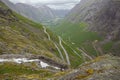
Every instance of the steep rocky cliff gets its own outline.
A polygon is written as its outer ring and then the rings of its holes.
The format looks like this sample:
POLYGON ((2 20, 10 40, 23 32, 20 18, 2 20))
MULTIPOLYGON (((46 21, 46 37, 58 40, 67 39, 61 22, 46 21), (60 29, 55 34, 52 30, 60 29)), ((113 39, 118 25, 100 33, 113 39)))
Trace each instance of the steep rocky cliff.
POLYGON ((74 23, 80 23, 81 21, 83 22, 87 22, 85 23, 89 24, 89 30, 95 31, 101 33, 99 34, 105 35, 109 37, 111 36, 112 39, 120 39, 118 35, 119 35, 120 21, 120 0, 83 0, 78 4, 77 5, 74 9, 73 7, 73 9, 69 15, 68 15, 66 19, 71 22, 74 23))
MULTIPOLYGON (((81 37, 85 38, 83 32, 87 31, 88 32, 95 32, 96 35, 97 33, 99 38, 95 38, 95 37, 89 34, 85 35, 88 36, 92 36, 90 37, 95 40, 91 41, 94 42, 96 40, 98 40, 98 43, 101 41, 100 44, 97 45, 100 47, 100 46, 103 48, 103 52, 105 49, 105 53, 112 53, 116 55, 119 55, 119 51, 120 52, 118 48, 120 43, 120 36, 119 38, 120 32, 120 0, 81 0, 80 3, 75 6, 67 16, 60 26, 56 28, 55 27, 56 33, 59 32, 58 34, 62 35, 65 38, 72 39, 70 40, 77 44, 83 39, 79 37, 81 37), (98 39, 102 37, 103 41, 100 40, 98 39), (85 27, 82 30, 81 28, 85 27), (81 34, 81 29, 82 31, 82 33, 81 34)), ((87 41, 87 42, 89 41, 88 37, 86 37, 87 40, 82 41, 82 43, 87 41)), ((101 50, 100 51, 101 53, 101 50)))
POLYGON ((26 17, 37 22, 44 22, 42 23, 47 22, 51 20, 55 19, 55 17, 56 17, 54 13, 50 8, 46 6, 41 4, 41 5, 38 6, 40 7, 34 7, 34 6, 22 3, 13 4, 13 3, 8 0, 2 0, 3 2, 13 10, 18 13, 24 16, 25 17, 26 17))

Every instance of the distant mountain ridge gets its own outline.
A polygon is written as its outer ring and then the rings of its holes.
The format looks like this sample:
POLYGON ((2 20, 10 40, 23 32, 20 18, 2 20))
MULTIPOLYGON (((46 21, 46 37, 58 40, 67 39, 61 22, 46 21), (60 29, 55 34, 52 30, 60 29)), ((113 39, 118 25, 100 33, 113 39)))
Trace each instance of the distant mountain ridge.
POLYGON ((11 8, 11 9, 20 14, 34 21, 39 22, 46 22, 50 20, 55 19, 56 16, 55 15, 53 11, 48 7, 44 5, 39 5, 39 7, 38 8, 27 4, 21 3, 14 4, 8 0, 1 0, 5 3, 7 3, 5 4, 11 8))
POLYGON ((45 5, 40 3, 36 4, 31 4, 21 3, 17 3, 15 4, 11 2, 8 0, 2 0, 3 2, 13 10, 18 13, 24 16, 25 17, 26 17, 34 21, 39 23, 40 22, 45 25, 47 26, 51 26, 57 24, 55 23, 59 23, 57 22, 62 19, 67 15, 70 10, 63 10, 65 9, 61 10, 57 10, 50 8, 49 7, 45 5))
MULTIPOLYGON (((56 16, 56 17, 61 18, 65 17, 68 13, 68 12, 71 10, 67 9, 62 8, 64 9, 58 9, 50 8, 54 13, 56 16)), ((46 5, 45 4, 37 3, 35 4, 31 4, 34 6, 38 8, 39 7, 42 5, 46 5)))

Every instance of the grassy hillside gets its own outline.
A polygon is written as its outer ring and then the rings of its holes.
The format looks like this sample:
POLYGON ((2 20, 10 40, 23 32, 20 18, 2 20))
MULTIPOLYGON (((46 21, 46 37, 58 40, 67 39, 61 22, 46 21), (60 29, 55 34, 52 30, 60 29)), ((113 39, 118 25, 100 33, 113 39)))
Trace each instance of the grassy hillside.
POLYGON ((52 29, 53 31, 64 38, 64 40, 65 40, 71 44, 71 43, 76 45, 76 46, 80 48, 82 47, 87 49, 86 51, 89 53, 97 54, 98 53, 104 54, 107 53, 111 53, 115 55, 119 56, 120 50, 115 48, 119 47, 120 39, 119 34, 120 36, 120 29, 119 25, 120 21, 120 15, 119 17, 120 11, 118 8, 120 7, 120 1, 118 0, 81 0, 81 2, 74 7, 69 14, 65 17, 64 21, 61 22, 61 25, 58 25, 54 28, 53 26, 52 29))
MULTIPOLYGON (((34 22, 17 14, 9 9, 5 4, 0 1, 0 79, 3 80, 55 80, 68 80, 73 79, 71 80, 79 79, 83 79, 87 80, 91 75, 94 80, 97 77, 93 75, 97 73, 97 76, 100 76, 101 73, 105 76, 109 77, 109 75, 106 75, 106 73, 115 75, 116 73, 119 74, 119 63, 119 57, 108 56, 98 57, 97 59, 93 60, 93 57, 98 55, 99 52, 96 51, 96 47, 101 48, 96 43, 103 39, 97 34, 98 33, 88 31, 86 28, 87 28, 87 24, 83 22, 82 22, 78 24, 64 23, 66 25, 61 25, 64 26, 68 26, 70 27, 62 28, 57 28, 59 29, 57 33, 63 37, 63 39, 59 36, 57 36, 44 26, 40 24, 34 22), (42 68, 43 64, 48 66, 47 67, 43 67, 42 68), (88 61, 92 60, 91 62, 83 63, 87 61, 88 61), (32 62, 32 60, 36 60, 38 61, 32 62), (19 59, 22 59, 25 58, 24 61, 19 59), (8 60, 6 61, 4 63, 4 60, 8 60), (29 60, 31 62, 26 62, 29 60), (79 30, 79 32, 75 31, 79 30), (19 61, 14 61, 17 60, 19 61), (113 65, 115 66, 110 66, 113 65)), ((115 42, 111 42, 103 46, 105 50, 109 50, 109 47, 115 42)), ((102 80, 107 80, 108 78, 101 77, 105 79, 102 80)), ((118 76, 112 77, 118 79, 118 76)))
MULTIPOLYGON (((5 16, 3 11, 3 13, 0 13, 0 47, 0 53, 1 55, 8 54, 8 55, 11 54, 29 55, 32 55, 36 57, 40 55, 41 56, 45 56, 43 57, 49 58, 55 61, 55 62, 62 63, 67 63, 66 57, 67 57, 64 50, 63 49, 60 44, 60 39, 54 34, 49 30, 47 28, 45 33, 45 29, 41 24, 39 24, 34 22, 26 18, 25 18, 18 14, 12 11, 6 6, 1 2, 0 3, 2 5, 0 5, 3 10, 5 11, 10 10, 5 16), (60 50, 63 56, 64 60, 61 57, 59 50, 60 50), (50 36, 50 40, 49 41, 48 35, 50 36), (47 31, 48 34, 46 34, 47 31), (56 48, 58 47, 58 49, 56 48), (56 46, 57 44, 57 47, 56 46)), ((70 47, 72 46, 68 45, 62 41, 61 41, 63 46, 65 49, 67 53, 70 60, 70 67, 74 68, 81 64, 83 62, 81 54, 81 52, 76 49, 70 47), (75 52, 76 50, 80 56, 76 55, 75 52), (75 59, 77 60, 72 60, 75 59)))
POLYGON ((59 26, 56 26, 58 27, 52 29, 55 33, 61 36, 71 47, 76 48, 85 48, 85 49, 87 52, 88 53, 91 55, 95 55, 96 57, 97 53, 96 50, 94 48, 92 42, 93 44, 96 40, 100 41, 103 40, 103 37, 99 35, 97 34, 99 33, 89 31, 88 28, 88 24, 84 22, 77 23, 73 23, 65 21, 59 26))

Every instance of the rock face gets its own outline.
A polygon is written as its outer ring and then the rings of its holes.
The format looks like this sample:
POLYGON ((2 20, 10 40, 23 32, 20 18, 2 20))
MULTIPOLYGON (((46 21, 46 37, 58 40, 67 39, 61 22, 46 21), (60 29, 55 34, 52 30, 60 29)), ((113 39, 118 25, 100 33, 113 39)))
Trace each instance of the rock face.
POLYGON ((120 58, 119 57, 115 57, 107 55, 99 57, 92 61, 88 63, 86 63, 81 66, 79 67, 81 68, 72 71, 67 74, 59 79, 60 80, 110 80, 108 79, 113 80, 119 80, 120 76, 120 67, 119 69, 120 65, 120 61, 119 63, 120 58))
MULTIPOLYGON (((65 8, 61 9, 58 9, 50 8, 54 13, 55 14, 57 18, 63 18, 67 15, 70 10, 68 9, 63 9, 65 8)), ((35 4, 32 5, 36 7, 41 7, 41 3, 37 3, 35 4)))
POLYGON ((56 63, 55 61, 45 57, 41 56, 39 56, 39 58, 40 60, 49 64, 57 67, 61 69, 62 71, 64 69, 65 70, 69 69, 68 65, 60 63, 56 63))
MULTIPOLYGON (((96 36, 101 37, 102 37, 103 41, 98 38, 97 38, 90 42, 94 42, 96 40, 102 41, 97 45, 102 48, 103 48, 104 53, 111 53, 115 55, 119 56, 120 50, 117 48, 120 48, 120 30, 120 0, 81 0, 81 2, 74 7, 71 11, 66 17, 63 23, 59 26, 58 25, 58 29, 56 28, 57 33, 67 40, 70 40, 76 43, 77 44, 82 40, 81 36, 85 37, 86 38, 90 37, 93 39, 94 37, 89 34, 88 34, 85 36, 84 35, 81 35, 80 31, 81 31, 80 27, 85 26, 84 30, 83 32, 87 31, 88 32, 94 32, 95 34, 99 34, 96 36), (107 49, 104 48, 106 47, 107 49)), ((88 38, 86 41, 84 40, 85 43, 87 43, 88 38)))
POLYGON ((50 8, 44 5, 41 5, 41 6, 37 8, 30 5, 25 4, 21 3, 18 3, 17 5, 16 3, 16 7, 19 12, 17 12, 37 22, 42 22, 51 20, 55 18, 55 15, 50 8))
POLYGON ((83 0, 77 5, 76 6, 76 7, 72 9, 71 13, 68 15, 66 19, 71 22, 75 23, 86 22, 88 25, 89 23, 89 30, 98 32, 102 35, 106 36, 110 38, 111 36, 111 39, 119 39, 120 41, 120 37, 118 36, 120 32, 120 14, 119 16, 120 12, 120 0, 83 0))
POLYGON ((55 18, 56 17, 52 10, 48 7, 44 5, 40 5, 39 7, 34 7, 34 6, 22 3, 12 4, 14 3, 12 3, 8 0, 2 0, 3 2, 13 10, 18 13, 28 18, 37 22, 46 22, 55 18))

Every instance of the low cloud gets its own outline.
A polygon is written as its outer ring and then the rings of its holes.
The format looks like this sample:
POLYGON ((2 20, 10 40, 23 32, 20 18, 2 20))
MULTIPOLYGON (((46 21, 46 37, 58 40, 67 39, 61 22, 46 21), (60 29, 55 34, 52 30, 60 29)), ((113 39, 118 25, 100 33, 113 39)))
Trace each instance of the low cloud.
POLYGON ((70 9, 74 7, 76 5, 73 3, 68 3, 64 4, 50 4, 46 6, 50 6, 48 7, 55 9, 70 9))
POLYGON ((38 4, 38 3, 47 5, 48 6, 51 8, 58 9, 69 9, 73 8, 76 4, 80 2, 80 0, 9 0, 12 1, 14 3, 21 3, 34 4, 38 4))
POLYGON ((15 3, 20 3, 18 2, 27 3, 41 3, 45 4, 52 3, 76 3, 80 1, 81 0, 9 0, 15 3))

